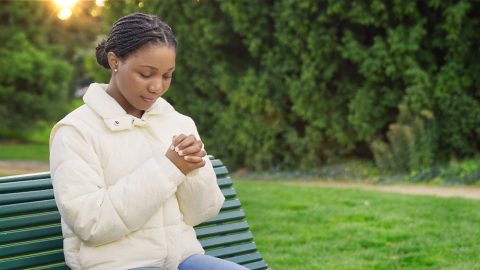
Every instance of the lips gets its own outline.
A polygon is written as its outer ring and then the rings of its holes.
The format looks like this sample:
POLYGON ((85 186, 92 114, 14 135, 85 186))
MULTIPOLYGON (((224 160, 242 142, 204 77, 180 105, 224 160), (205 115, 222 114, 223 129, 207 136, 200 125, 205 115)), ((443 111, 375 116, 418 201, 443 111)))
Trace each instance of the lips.
POLYGON ((141 96, 142 100, 147 103, 152 104, 156 101, 156 98, 147 97, 141 96))

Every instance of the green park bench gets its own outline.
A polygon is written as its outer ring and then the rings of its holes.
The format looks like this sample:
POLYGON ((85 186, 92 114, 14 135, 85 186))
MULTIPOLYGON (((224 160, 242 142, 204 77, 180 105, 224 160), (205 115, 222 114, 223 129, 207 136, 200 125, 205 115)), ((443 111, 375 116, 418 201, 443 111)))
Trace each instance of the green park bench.
MULTIPOLYGON (((0 269, 68 269, 64 261, 60 216, 55 203, 49 172, 41 173, 0 177, 0 269)), ((232 261, 251 269, 268 269, 268 266, 257 249, 243 211, 227 169, 220 160, 210 157, 217 176, 218 184, 226 199, 219 215, 195 227, 197 237, 206 251, 207 254, 232 261)))

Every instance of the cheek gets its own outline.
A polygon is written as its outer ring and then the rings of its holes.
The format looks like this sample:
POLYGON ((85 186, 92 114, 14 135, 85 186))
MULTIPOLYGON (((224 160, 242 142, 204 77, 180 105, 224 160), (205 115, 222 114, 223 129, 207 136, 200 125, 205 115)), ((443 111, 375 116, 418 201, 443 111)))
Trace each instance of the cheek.
POLYGON ((121 87, 120 88, 125 95, 131 94, 141 89, 142 85, 142 81, 134 76, 122 76, 119 81, 121 85, 121 87))
POLYGON ((164 91, 167 91, 171 84, 172 80, 171 79, 169 80, 165 80, 163 84, 163 87, 164 91))

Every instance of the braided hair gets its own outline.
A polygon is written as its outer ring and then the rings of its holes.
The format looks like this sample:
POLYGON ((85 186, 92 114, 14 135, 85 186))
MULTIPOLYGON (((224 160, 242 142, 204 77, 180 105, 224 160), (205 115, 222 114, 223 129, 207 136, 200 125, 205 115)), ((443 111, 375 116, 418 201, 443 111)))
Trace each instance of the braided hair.
POLYGON ((127 56, 143 45, 148 43, 163 44, 176 50, 177 42, 171 28, 164 22, 160 20, 157 16, 136 12, 121 18, 115 22, 106 40, 101 41, 96 48, 96 58, 98 63, 107 69, 110 69, 107 56, 107 53, 111 51, 119 58, 123 58, 127 56))

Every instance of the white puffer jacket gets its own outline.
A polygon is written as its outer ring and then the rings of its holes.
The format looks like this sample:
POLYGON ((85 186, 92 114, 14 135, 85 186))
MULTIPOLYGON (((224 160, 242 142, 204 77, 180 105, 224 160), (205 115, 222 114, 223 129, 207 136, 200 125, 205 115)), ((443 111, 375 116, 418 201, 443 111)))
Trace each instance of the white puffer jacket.
POLYGON ((186 176, 164 156, 174 134, 193 134, 199 138, 194 122, 189 118, 175 111, 171 105, 161 97, 140 119, 127 114, 116 101, 105 92, 107 85, 92 84, 84 97, 85 104, 68 115, 53 127, 50 139, 50 167, 55 197, 62 219, 65 258, 68 266, 74 269, 128 269, 136 267, 164 267, 174 270, 185 257, 204 252, 191 227, 217 215, 225 199, 216 183, 216 177, 208 157, 204 167, 193 171, 186 176))

